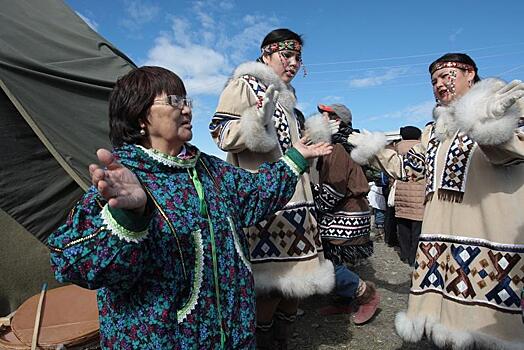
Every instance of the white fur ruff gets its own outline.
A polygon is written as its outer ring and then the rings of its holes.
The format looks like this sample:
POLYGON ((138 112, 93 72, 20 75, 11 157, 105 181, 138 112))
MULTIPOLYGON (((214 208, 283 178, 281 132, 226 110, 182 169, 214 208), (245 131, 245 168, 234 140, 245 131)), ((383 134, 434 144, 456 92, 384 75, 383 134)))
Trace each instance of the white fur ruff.
POLYGON ((418 317, 414 319, 409 318, 405 312, 401 312, 396 315, 395 322, 396 333, 405 341, 415 343, 421 340, 424 334, 433 341, 434 344, 440 348, 449 348, 455 350, 465 350, 474 349, 476 346, 483 349, 504 350, 515 350, 524 348, 524 343, 508 342, 482 333, 476 332, 459 331, 451 330, 431 317, 418 317))
POLYGON ((287 297, 302 298, 317 294, 327 294, 334 288, 335 282, 334 268, 332 263, 328 260, 324 260, 317 264, 311 261, 314 266, 303 268, 303 265, 310 265, 303 261, 294 263, 294 266, 286 265, 279 269, 278 265, 283 263, 252 265, 254 275, 256 292, 266 294, 272 291, 278 291, 287 297))
POLYGON ((256 77, 267 86, 274 85, 276 91, 279 91, 278 101, 286 110, 292 110, 296 104, 296 98, 294 94, 293 89, 290 85, 286 85, 275 72, 271 68, 264 64, 259 62, 246 62, 238 66, 233 73, 232 79, 235 79, 247 74, 256 77))
POLYGON ((240 119, 240 123, 245 139, 245 145, 250 150, 257 153, 266 153, 278 146, 278 139, 273 122, 266 126, 262 122, 262 118, 258 115, 256 106, 246 109, 240 119))
POLYGON ((325 120, 321 114, 315 114, 307 119, 305 122, 306 133, 309 137, 313 143, 317 143, 322 142, 331 143, 331 131, 329 123, 327 120, 325 120))
POLYGON ((503 87, 506 83, 500 79, 490 78, 481 81, 475 84, 469 91, 469 92, 454 102, 448 107, 437 107, 434 111, 434 116, 436 120, 435 132, 438 138, 441 139, 449 136, 459 129, 463 131, 470 137, 481 145, 494 145, 501 144, 509 140, 513 136, 514 131, 517 127, 519 119, 524 112, 524 101, 519 101, 506 111, 506 114, 498 118, 488 115, 489 104, 496 95, 496 91, 503 87))
POLYGON ((373 133, 363 134, 361 136, 361 142, 357 145, 355 147, 351 152, 351 158, 356 162, 361 165, 367 164, 372 157, 384 148, 387 144, 387 139, 384 133, 374 132, 373 133))

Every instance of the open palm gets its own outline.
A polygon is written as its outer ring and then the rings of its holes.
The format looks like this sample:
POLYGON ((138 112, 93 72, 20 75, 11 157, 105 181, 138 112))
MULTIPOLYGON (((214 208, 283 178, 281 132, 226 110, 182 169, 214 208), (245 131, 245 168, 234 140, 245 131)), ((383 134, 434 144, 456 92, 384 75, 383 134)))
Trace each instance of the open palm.
POLYGON ((142 213, 145 207, 147 199, 145 191, 135 175, 127 168, 115 160, 112 154, 107 149, 98 149, 97 156, 102 166, 91 164, 89 169, 93 184, 98 190, 101 195, 107 200, 109 205, 114 208, 119 208, 133 210, 142 213))
POLYGON ((300 152, 305 159, 309 159, 330 154, 333 150, 333 146, 329 144, 324 142, 312 144, 306 144, 308 140, 305 136, 297 142, 293 144, 293 147, 300 152))

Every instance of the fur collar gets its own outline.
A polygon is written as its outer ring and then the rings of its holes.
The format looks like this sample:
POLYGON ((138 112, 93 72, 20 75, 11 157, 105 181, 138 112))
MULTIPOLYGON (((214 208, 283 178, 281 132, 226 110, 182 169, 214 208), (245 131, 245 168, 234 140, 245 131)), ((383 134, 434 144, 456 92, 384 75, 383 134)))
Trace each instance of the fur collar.
POLYGON ((513 106, 507 110, 505 115, 500 118, 492 118, 487 115, 488 105, 489 101, 494 97, 498 90, 507 84, 503 80, 495 78, 487 78, 477 83, 463 96, 454 101, 448 106, 436 106, 433 111, 433 117, 435 121, 435 135, 441 141, 451 137, 460 129, 476 140, 483 144, 495 144, 503 142, 512 134, 518 120, 524 111, 524 99, 520 100, 513 106))
POLYGON ((275 72, 268 66, 259 62, 247 62, 239 65, 235 70, 231 79, 236 79, 247 74, 257 78, 268 87, 272 83, 279 92, 278 102, 287 110, 293 110, 296 104, 296 99, 293 88, 290 84, 285 84, 275 72))

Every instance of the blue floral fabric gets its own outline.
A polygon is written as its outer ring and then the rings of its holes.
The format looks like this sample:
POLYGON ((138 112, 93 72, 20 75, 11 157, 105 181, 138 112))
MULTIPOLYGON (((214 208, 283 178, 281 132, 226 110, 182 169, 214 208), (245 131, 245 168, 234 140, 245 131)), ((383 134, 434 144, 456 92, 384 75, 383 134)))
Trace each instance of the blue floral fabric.
POLYGON ((248 257, 247 241, 241 228, 253 225, 284 206, 293 195, 298 177, 289 160, 263 164, 256 174, 234 167, 215 157, 200 153, 194 146, 186 145, 193 157, 183 162, 184 167, 160 162, 138 146, 126 145, 113 151, 119 161, 134 172, 153 200, 154 207, 146 235, 141 240, 127 241, 116 235, 103 219, 101 213, 106 203, 94 187, 90 189, 71 212, 66 223, 50 236, 48 242, 51 252, 51 264, 58 282, 68 281, 90 289, 98 289, 98 301, 102 347, 108 349, 254 349, 255 311, 254 285, 248 257), (198 194, 191 176, 194 167, 203 189, 208 215, 202 215, 198 194))

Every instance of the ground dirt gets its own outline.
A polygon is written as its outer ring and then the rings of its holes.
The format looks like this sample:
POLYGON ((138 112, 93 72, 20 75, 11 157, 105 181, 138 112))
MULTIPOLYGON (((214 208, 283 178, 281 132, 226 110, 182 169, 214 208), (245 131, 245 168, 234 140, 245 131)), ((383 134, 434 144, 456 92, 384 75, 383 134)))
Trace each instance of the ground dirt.
POLYGON ((363 280, 374 282, 380 292, 382 300, 376 315, 369 323, 361 326, 354 325, 351 321, 351 316, 347 314, 324 316, 319 314, 318 309, 323 306, 329 305, 332 300, 332 296, 314 296, 302 301, 299 307, 305 311, 303 316, 298 317, 291 330, 290 335, 289 349, 315 349, 324 350, 331 349, 372 350, 377 349, 396 350, 437 349, 424 340, 416 344, 404 343, 395 331, 394 318, 397 313, 406 309, 410 283, 410 267, 401 262, 395 250, 383 243, 375 243, 375 251, 373 256, 365 263, 354 268, 363 280))

